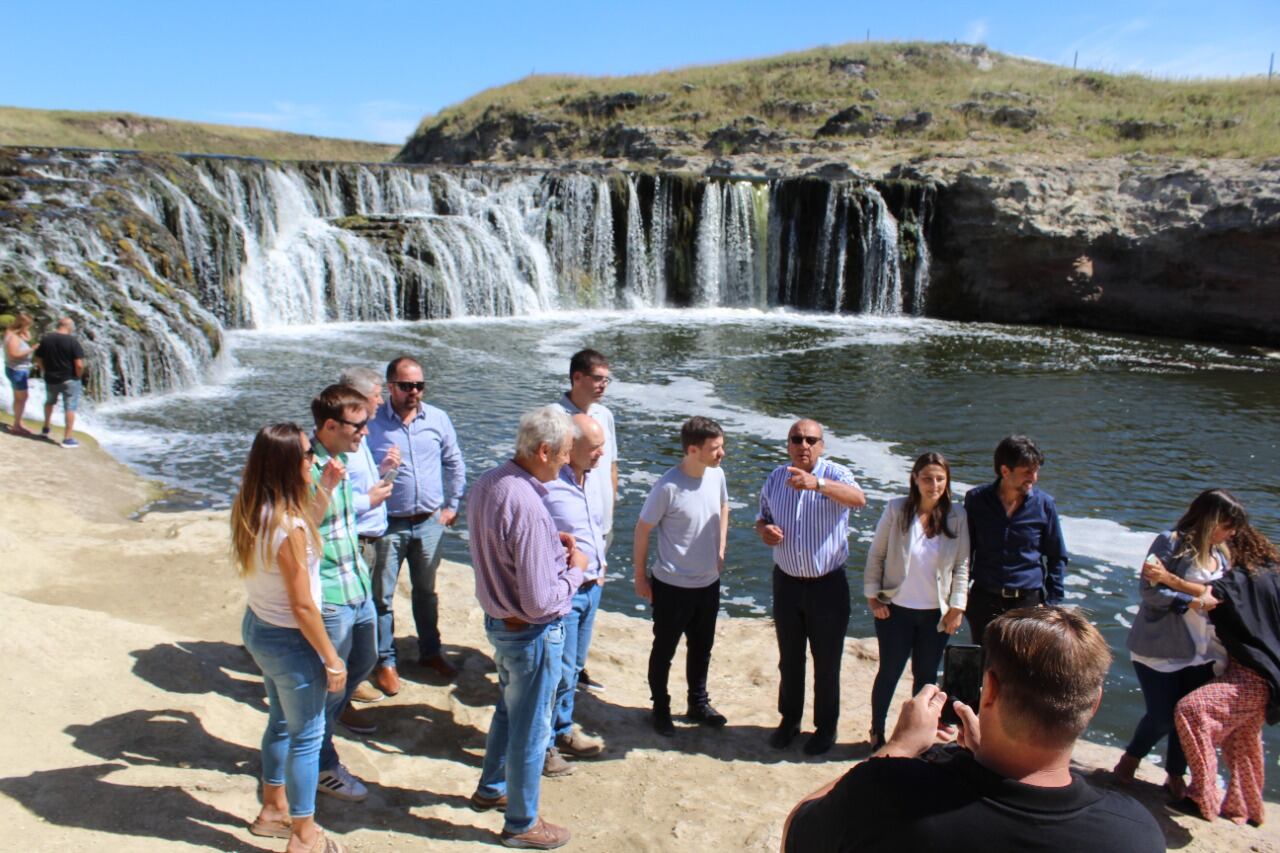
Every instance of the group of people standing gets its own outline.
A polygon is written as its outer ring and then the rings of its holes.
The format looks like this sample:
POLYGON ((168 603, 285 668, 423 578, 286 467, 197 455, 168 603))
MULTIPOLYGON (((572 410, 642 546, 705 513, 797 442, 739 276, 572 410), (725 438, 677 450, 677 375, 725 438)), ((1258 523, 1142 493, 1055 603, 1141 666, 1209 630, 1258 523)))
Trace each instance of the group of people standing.
MULTIPOLYGON (((458 437, 447 414, 423 401, 426 385, 421 363, 401 356, 380 373, 354 366, 312 400, 313 432, 285 423, 263 428, 254 441, 232 513, 234 549, 249 592, 243 640, 265 675, 270 712, 263 740, 263 806, 250 831, 289 839, 289 851, 344 849, 314 826, 315 793, 360 802, 368 791, 340 762, 332 740, 335 724, 363 734, 377 728, 351 703, 376 701, 401 689, 395 641, 394 596, 400 568, 408 561, 419 668, 430 677, 451 680, 458 672, 442 651, 435 584, 443 533, 455 524, 465 496, 476 590, 498 677, 499 692, 472 809, 504 812, 502 844, 546 850, 568 843, 571 833, 539 816, 540 779, 572 773, 572 762, 604 753, 605 741, 574 722, 575 690, 594 684, 585 667, 607 571, 618 482, 618 445, 612 412, 601 402, 612 378, 606 356, 589 348, 572 356, 565 396, 520 418, 513 457, 468 485, 458 437)), ((928 702, 947 640, 968 620, 973 643, 982 644, 991 624, 1012 611, 1062 603, 1068 557, 1053 498, 1034 487, 1045 456, 1026 436, 1008 436, 995 448, 993 482, 968 491, 961 506, 952 502, 949 462, 940 453, 924 453, 912 465, 906 496, 887 502, 868 554, 862 590, 874 619, 881 660, 871 696, 871 743, 886 749, 888 707, 902 671, 911 662, 914 694, 928 702)), ((823 426, 803 417, 787 430, 786 459, 762 483, 754 531, 773 556, 773 618, 779 655, 778 724, 767 740, 783 750, 801 733, 808 656, 814 665, 813 732, 803 745, 806 755, 823 755, 835 742, 840 709, 840 665, 851 611, 847 576, 849 513, 867 500, 849 469, 825 457, 823 426)), ((1153 608, 1180 613, 1179 634, 1166 623, 1151 648, 1140 638, 1133 654, 1149 710, 1116 775, 1123 777, 1173 724, 1194 747, 1193 769, 1210 766, 1214 744, 1231 739, 1227 757, 1244 793, 1229 796, 1223 813, 1253 818, 1253 762, 1237 716, 1222 717, 1219 706, 1245 707, 1278 683, 1276 657, 1256 640, 1265 615, 1246 612, 1226 675, 1207 685, 1205 627, 1194 620, 1232 594, 1221 582, 1226 565, 1225 536, 1249 529, 1242 516, 1221 511, 1209 536, 1199 515, 1158 542, 1143 572, 1143 607, 1137 623, 1157 623, 1153 608), (1187 697, 1195 686, 1218 693, 1187 697)), ((653 727, 660 736, 675 736, 668 676, 681 636, 686 640, 687 721, 716 729, 727 724, 707 690, 729 526, 724 429, 709 417, 692 417, 680 429, 683 456, 651 488, 635 526, 634 591, 651 605, 653 638, 648 665, 653 727)), ((1211 784, 1199 775, 1187 793, 1213 809, 1211 784)))

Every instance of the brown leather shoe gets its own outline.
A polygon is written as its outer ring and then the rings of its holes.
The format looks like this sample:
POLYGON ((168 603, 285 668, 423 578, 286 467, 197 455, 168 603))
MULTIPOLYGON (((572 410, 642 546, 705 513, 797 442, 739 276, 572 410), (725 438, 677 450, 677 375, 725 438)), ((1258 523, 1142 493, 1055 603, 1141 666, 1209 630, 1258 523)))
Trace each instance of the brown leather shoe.
POLYGON ((401 686, 396 667, 381 665, 374 669, 370 679, 376 687, 388 696, 394 696, 400 691, 401 686))
POLYGON ((376 733, 378 727, 366 716, 367 712, 361 711, 348 704, 338 717, 338 721, 344 727, 355 734, 368 735, 376 733))
POLYGON ((523 833, 513 834, 504 829, 501 834, 501 843, 506 847, 525 849, 555 849, 567 844, 571 837, 570 831, 566 828, 552 824, 539 817, 533 827, 523 833))
POLYGON ((367 703, 373 703, 381 701, 385 698, 385 694, 367 681, 360 683, 355 689, 352 694, 351 699, 356 702, 367 703))
POLYGON ((452 680, 458 676, 458 669, 451 664, 440 654, 436 654, 431 656, 420 658, 419 665, 424 668, 432 671, 441 677, 447 680, 452 680))
POLYGON ((605 750, 605 743, 602 737, 587 734, 575 723, 569 732, 555 737, 555 746, 560 753, 577 758, 591 758, 599 756, 605 750))
POLYGON ((508 804, 508 799, 506 793, 496 797, 488 797, 478 792, 473 793, 469 800, 470 807, 475 811, 479 812, 483 812, 491 810, 496 810, 505 812, 508 804))
POLYGON ((574 772, 573 766, 566 761, 560 754, 556 747, 547 748, 542 775, 552 778, 570 775, 574 772))

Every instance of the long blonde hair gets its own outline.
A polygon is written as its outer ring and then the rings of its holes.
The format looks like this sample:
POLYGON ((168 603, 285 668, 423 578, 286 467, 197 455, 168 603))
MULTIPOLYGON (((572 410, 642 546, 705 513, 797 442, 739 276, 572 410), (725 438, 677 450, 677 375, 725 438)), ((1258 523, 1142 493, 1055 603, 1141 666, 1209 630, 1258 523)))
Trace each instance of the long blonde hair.
POLYGON ((6 329, 6 331, 20 336, 28 332, 33 322, 31 316, 22 312, 18 312, 6 329))
MULTIPOLYGON (((301 429, 295 423, 279 423, 263 427, 256 435, 245 466, 240 489, 232 505, 230 517, 232 553, 241 577, 251 573, 260 558, 265 566, 271 559, 267 551, 276 530, 287 523, 286 532, 292 528, 292 519, 301 520, 307 532, 306 541, 318 554, 321 546, 320 535, 305 509, 310 493, 310 484, 301 469, 304 456, 301 429)), ((306 547, 293 542, 293 555, 300 565, 307 566, 306 547)))

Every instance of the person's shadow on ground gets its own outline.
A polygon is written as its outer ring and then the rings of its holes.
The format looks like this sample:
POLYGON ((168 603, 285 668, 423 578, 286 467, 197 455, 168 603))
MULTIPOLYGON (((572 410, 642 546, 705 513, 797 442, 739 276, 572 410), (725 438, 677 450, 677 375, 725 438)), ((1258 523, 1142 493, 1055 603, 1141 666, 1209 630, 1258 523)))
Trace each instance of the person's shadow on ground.
MULTIPOLYGON (((261 765, 259 749, 237 744, 210 734, 196 715, 190 711, 169 709, 161 710, 138 710, 108 717, 88 725, 72 725, 64 729, 78 749, 114 763, 101 765, 103 776, 125 764, 212 771, 258 779, 261 765)), ((458 825, 438 818, 414 816, 411 810, 438 805, 459 809, 469 808, 468 797, 373 783, 369 785, 369 798, 356 810, 318 798, 319 822, 339 833, 373 828, 429 838, 445 838, 493 842, 493 833, 467 825, 458 825)), ((196 841, 188 836, 158 835, 145 829, 166 830, 166 824, 140 824, 134 834, 196 841)), ((398 712, 405 726, 413 725, 418 718, 414 706, 385 709, 398 712)), ((234 828, 245 828, 254 815, 227 816, 234 828)), ((102 781, 100 796, 115 796, 121 787, 102 781)), ((452 734, 437 734, 452 744, 457 742, 452 734)), ((64 823, 55 817, 38 812, 52 822, 64 823)), ((68 808, 50 810, 62 815, 68 808)), ((194 815, 190 812, 173 812, 177 815, 194 815)), ((6 780, 16 784, 24 780, 6 780)))
POLYGON ((260 709, 265 707, 265 693, 258 668, 246 650, 237 644, 209 641, 187 641, 175 643, 165 643, 130 652, 136 660, 132 673, 164 691, 180 694, 196 694, 215 693, 260 709))

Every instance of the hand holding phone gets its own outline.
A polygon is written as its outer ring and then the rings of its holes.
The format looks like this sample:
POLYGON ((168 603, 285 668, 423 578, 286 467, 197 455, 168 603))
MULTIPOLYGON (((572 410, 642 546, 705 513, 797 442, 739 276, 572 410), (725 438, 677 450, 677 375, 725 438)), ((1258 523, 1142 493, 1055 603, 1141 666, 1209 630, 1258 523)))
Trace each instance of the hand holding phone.
POLYGON ((381 482, 390 484, 393 483, 398 475, 399 467, 393 467, 386 472, 381 478, 381 482))

